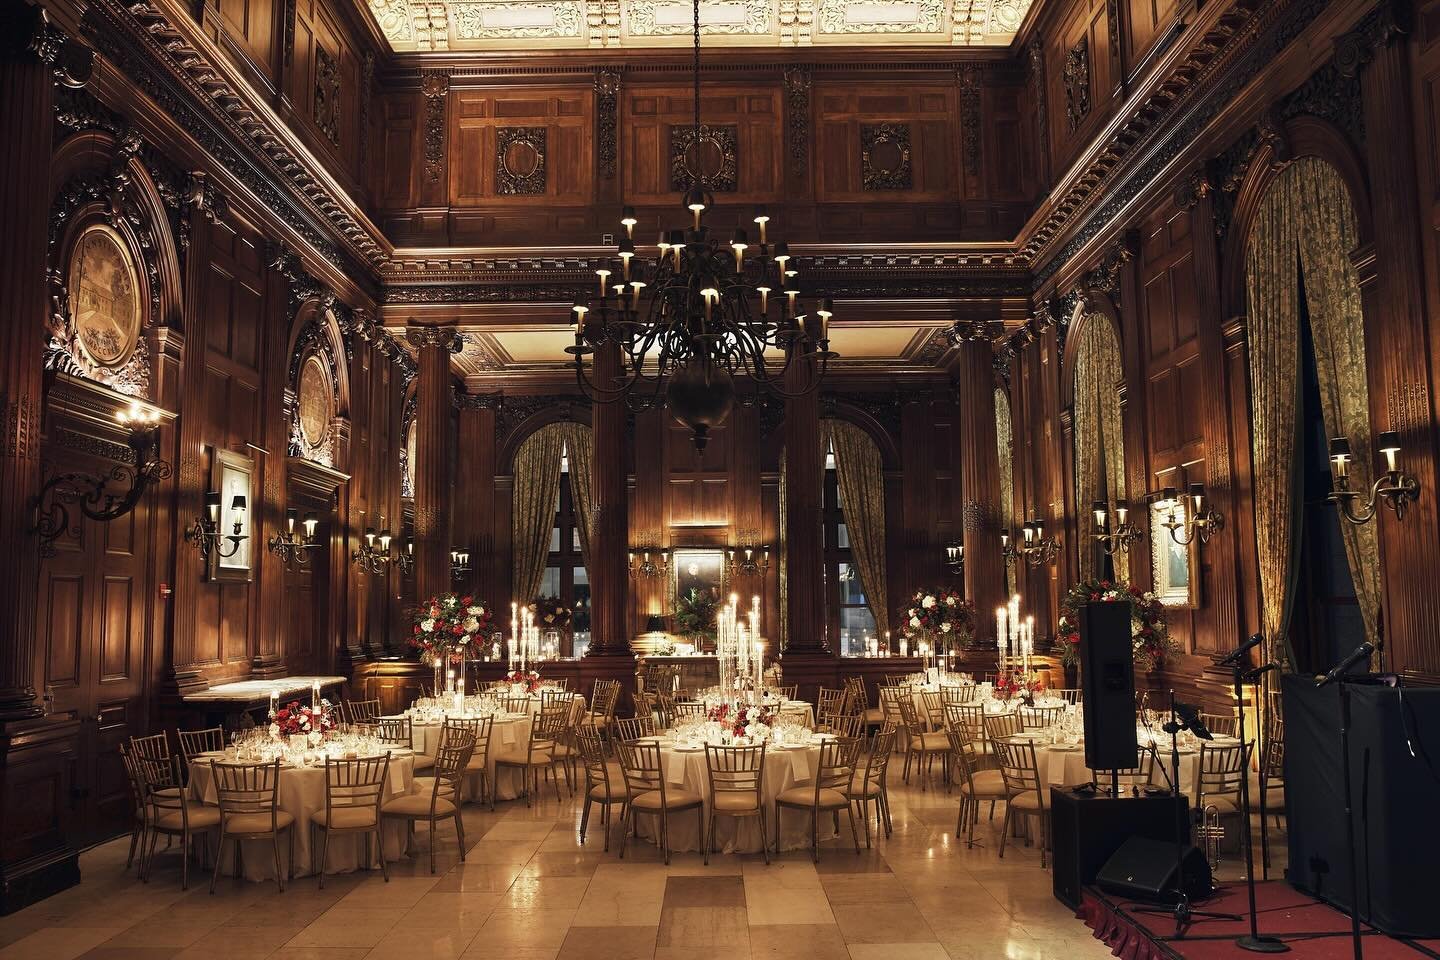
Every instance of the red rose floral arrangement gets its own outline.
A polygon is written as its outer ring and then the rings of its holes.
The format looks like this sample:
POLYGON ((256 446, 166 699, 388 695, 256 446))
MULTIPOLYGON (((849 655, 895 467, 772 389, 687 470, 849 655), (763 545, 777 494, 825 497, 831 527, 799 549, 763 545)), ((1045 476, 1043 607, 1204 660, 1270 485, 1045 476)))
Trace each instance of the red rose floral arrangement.
POLYGON ((936 650, 948 649, 952 644, 966 646, 973 640, 975 607, 956 590, 944 588, 928 588, 917 591, 904 613, 903 635, 913 641, 925 640, 936 650))
POLYGON ((541 688, 542 682, 540 675, 535 671, 522 671, 517 669, 506 675, 504 679, 505 683, 511 686, 524 686, 527 693, 534 694, 541 688))
POLYGON ((1028 701, 1039 695, 1044 689, 1043 681, 1036 675, 1011 672, 1007 672, 996 680, 993 686, 993 697, 1007 702, 1018 696, 1028 701))
POLYGON ((462 660, 479 654, 480 638, 488 634, 494 622, 493 613, 487 604, 468 595, 462 596, 448 594, 434 597, 418 605, 413 612, 412 646, 420 651, 423 662, 432 666, 443 662, 458 663, 462 660))
POLYGON ((274 736, 291 736, 318 733, 323 736, 333 730, 336 725, 331 710, 331 706, 327 700, 321 700, 319 708, 301 704, 299 701, 293 701, 277 710, 272 720, 271 731, 274 736))
POLYGON ((1127 583, 1102 579, 1083 581, 1072 586, 1062 599, 1057 644, 1062 663, 1069 667, 1079 664, 1079 621, 1081 608, 1092 602, 1130 601, 1131 609, 1133 658, 1136 668, 1147 672, 1162 666, 1178 652, 1178 646, 1168 633, 1164 617, 1164 607, 1153 592, 1143 591, 1127 583))
POLYGON ((776 718, 775 710, 766 705, 753 705, 742 703, 722 703, 710 708, 707 715, 708 719, 724 726, 734 738, 748 737, 752 740, 759 740, 767 738, 776 718))

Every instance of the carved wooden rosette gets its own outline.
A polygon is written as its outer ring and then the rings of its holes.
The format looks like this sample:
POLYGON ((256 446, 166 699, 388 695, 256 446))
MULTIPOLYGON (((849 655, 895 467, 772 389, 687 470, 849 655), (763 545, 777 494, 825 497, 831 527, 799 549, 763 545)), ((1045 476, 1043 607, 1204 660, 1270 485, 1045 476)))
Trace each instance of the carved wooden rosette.
POLYGON ((910 127, 908 123, 861 124, 861 140, 862 188, 867 191, 908 190, 912 188, 912 172, 910 127))

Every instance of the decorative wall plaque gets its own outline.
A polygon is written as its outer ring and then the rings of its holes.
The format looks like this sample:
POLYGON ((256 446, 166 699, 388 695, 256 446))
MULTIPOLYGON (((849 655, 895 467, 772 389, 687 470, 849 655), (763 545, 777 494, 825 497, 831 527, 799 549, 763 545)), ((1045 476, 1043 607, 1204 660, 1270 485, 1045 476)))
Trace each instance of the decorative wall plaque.
POLYGON ((537 195, 546 192, 546 163, 547 127, 499 127, 497 131, 495 164, 496 192, 502 195, 537 195))
POLYGON ((671 190, 686 191, 696 178, 702 179, 711 192, 734 192, 737 188, 737 126, 733 125, 703 125, 698 140, 693 126, 671 126, 670 131, 671 153, 671 190))
POLYGON ((340 141, 340 72, 337 58, 328 52, 323 45, 317 44, 315 48, 316 64, 315 68, 314 117, 316 125, 332 144, 338 146, 340 141))
POLYGON ((1090 69, 1088 53, 1088 37, 1082 37, 1078 43, 1067 52, 1064 65, 1063 79, 1068 127, 1072 132, 1081 124, 1091 110, 1090 91, 1090 69))
POLYGON ((124 365, 134 353, 141 331, 143 306, 135 262, 125 239, 110 226, 97 222, 86 226, 74 242, 69 259, 68 286, 74 333, 80 349, 89 361, 102 368, 116 368, 124 365))
POLYGON ((901 123, 861 124, 862 168, 862 186, 866 191, 908 190, 912 188, 910 125, 901 123))
POLYGON ((318 355, 312 354, 302 366, 297 391, 297 421, 301 440, 308 451, 317 451, 327 444, 333 412, 333 392, 325 364, 318 355))

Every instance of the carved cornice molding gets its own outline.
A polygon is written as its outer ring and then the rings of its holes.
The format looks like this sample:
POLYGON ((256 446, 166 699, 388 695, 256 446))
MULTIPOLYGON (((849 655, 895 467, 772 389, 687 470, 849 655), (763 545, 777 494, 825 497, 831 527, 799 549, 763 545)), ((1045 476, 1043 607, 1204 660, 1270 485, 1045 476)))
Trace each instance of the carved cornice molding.
POLYGON ((467 393, 462 391, 457 393, 457 406, 463 410, 499 410, 504 403, 504 393, 467 393))

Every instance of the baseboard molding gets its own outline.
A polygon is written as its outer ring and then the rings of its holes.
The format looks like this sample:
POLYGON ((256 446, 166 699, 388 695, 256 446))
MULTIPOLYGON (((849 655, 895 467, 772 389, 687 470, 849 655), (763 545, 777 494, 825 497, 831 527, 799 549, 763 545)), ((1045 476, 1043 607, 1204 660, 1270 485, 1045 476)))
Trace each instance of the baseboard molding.
POLYGON ((0 863, 0 916, 8 915, 80 883, 80 873, 77 851, 66 845, 37 856, 11 863, 0 863))

